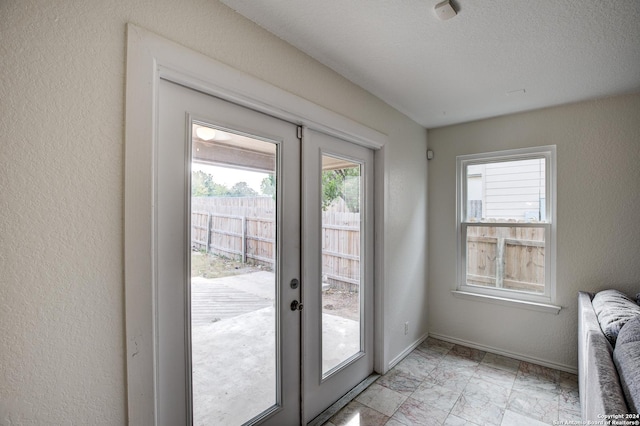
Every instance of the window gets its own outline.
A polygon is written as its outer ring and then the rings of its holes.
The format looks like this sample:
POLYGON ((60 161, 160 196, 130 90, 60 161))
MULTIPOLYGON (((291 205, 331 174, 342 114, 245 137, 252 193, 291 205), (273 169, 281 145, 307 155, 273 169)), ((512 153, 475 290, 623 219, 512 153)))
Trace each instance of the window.
POLYGON ((458 192, 457 215, 458 245, 458 291, 490 297, 545 304, 553 303, 555 298, 555 146, 540 147, 461 156, 457 157, 457 184, 458 192))

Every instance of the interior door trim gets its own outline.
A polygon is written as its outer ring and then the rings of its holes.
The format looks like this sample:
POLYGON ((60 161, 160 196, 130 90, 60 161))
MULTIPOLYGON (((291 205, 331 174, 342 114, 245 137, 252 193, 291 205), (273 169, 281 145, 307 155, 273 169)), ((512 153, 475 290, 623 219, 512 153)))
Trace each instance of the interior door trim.
POLYGON ((157 123, 159 80, 163 78, 243 106, 376 150, 376 248, 376 284, 375 339, 376 371, 385 372, 387 363, 384 340, 384 246, 385 234, 384 219, 387 207, 388 177, 386 172, 388 163, 387 136, 381 133, 263 81, 134 25, 127 24, 127 50, 125 136, 124 260, 128 420, 130 424, 156 424, 157 361, 156 334, 157 308, 154 303, 155 273, 155 222, 153 217, 155 184, 154 154, 157 150, 157 123))

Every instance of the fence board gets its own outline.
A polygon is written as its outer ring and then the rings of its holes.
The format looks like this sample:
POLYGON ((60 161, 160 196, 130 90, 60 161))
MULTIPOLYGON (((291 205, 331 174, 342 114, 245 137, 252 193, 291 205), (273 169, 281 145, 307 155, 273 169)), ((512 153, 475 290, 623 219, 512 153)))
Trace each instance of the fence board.
POLYGON ((476 285, 496 287, 535 292, 544 292, 545 279, 544 260, 545 251, 544 228, 522 227, 509 227, 469 226, 467 236, 467 283, 476 285))
POLYGON ((192 245, 195 249, 200 250, 206 249, 209 242, 208 238, 209 220, 209 213, 207 212, 194 211, 192 214, 192 245))
POLYGON ((322 231, 321 235, 322 247, 322 268, 323 282, 327 283, 332 287, 342 290, 357 291, 360 283, 361 273, 360 256, 361 252, 360 241, 360 213, 333 211, 324 211, 322 215, 322 231))
MULTIPOLYGON (((270 197, 193 197, 192 202, 192 247, 197 250, 204 249, 211 253, 273 268, 275 263, 275 201, 270 197)), ((360 281, 360 213, 325 211, 322 215, 322 279, 335 288, 356 291, 360 281)))

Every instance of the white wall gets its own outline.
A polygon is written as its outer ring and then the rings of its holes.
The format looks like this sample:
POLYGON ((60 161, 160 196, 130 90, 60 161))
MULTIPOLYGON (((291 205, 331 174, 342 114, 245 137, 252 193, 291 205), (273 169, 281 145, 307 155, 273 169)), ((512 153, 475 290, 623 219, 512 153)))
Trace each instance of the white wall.
POLYGON ((125 63, 125 22, 134 23, 389 135, 386 188, 388 192, 385 269, 387 282, 385 310, 385 351, 388 362, 426 332, 426 130, 368 93, 213 0, 175 0, 48 1, 26 0, 18 2, 0 1, 0 216, 0 363, 4 375, 0 385, 0 424, 125 424, 126 418, 123 252, 123 158, 125 63), (403 322, 410 321, 410 334, 404 337, 403 322))
POLYGON ((567 369, 577 368, 577 291, 582 290, 593 291, 614 287, 632 294, 640 291, 640 220, 640 95, 629 95, 530 112, 429 130, 429 148, 434 151, 434 158, 429 164, 429 208, 428 212, 429 246, 429 332, 511 354, 518 354, 567 369), (456 298, 450 293, 455 286, 456 235, 455 226, 455 159, 457 155, 552 144, 557 145, 557 303, 564 308, 556 315, 456 298))

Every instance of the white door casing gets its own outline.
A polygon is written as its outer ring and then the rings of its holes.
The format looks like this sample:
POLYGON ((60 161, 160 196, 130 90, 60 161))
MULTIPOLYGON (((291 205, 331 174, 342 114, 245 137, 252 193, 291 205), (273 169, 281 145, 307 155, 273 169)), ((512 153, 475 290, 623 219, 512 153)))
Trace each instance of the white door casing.
POLYGON ((375 370, 384 372, 388 363, 384 348, 384 233, 384 213, 386 209, 388 150, 384 149, 387 139, 385 135, 210 58, 128 23, 127 28, 127 58, 126 89, 124 248, 125 280, 126 349, 128 416, 129 424, 157 424, 159 398, 158 385, 159 352, 158 343, 157 261, 158 251, 155 231, 158 225, 155 213, 157 207, 156 184, 158 172, 155 161, 158 145, 158 98, 160 79, 172 81, 254 110, 376 150, 376 224, 375 283, 376 301, 375 370))

